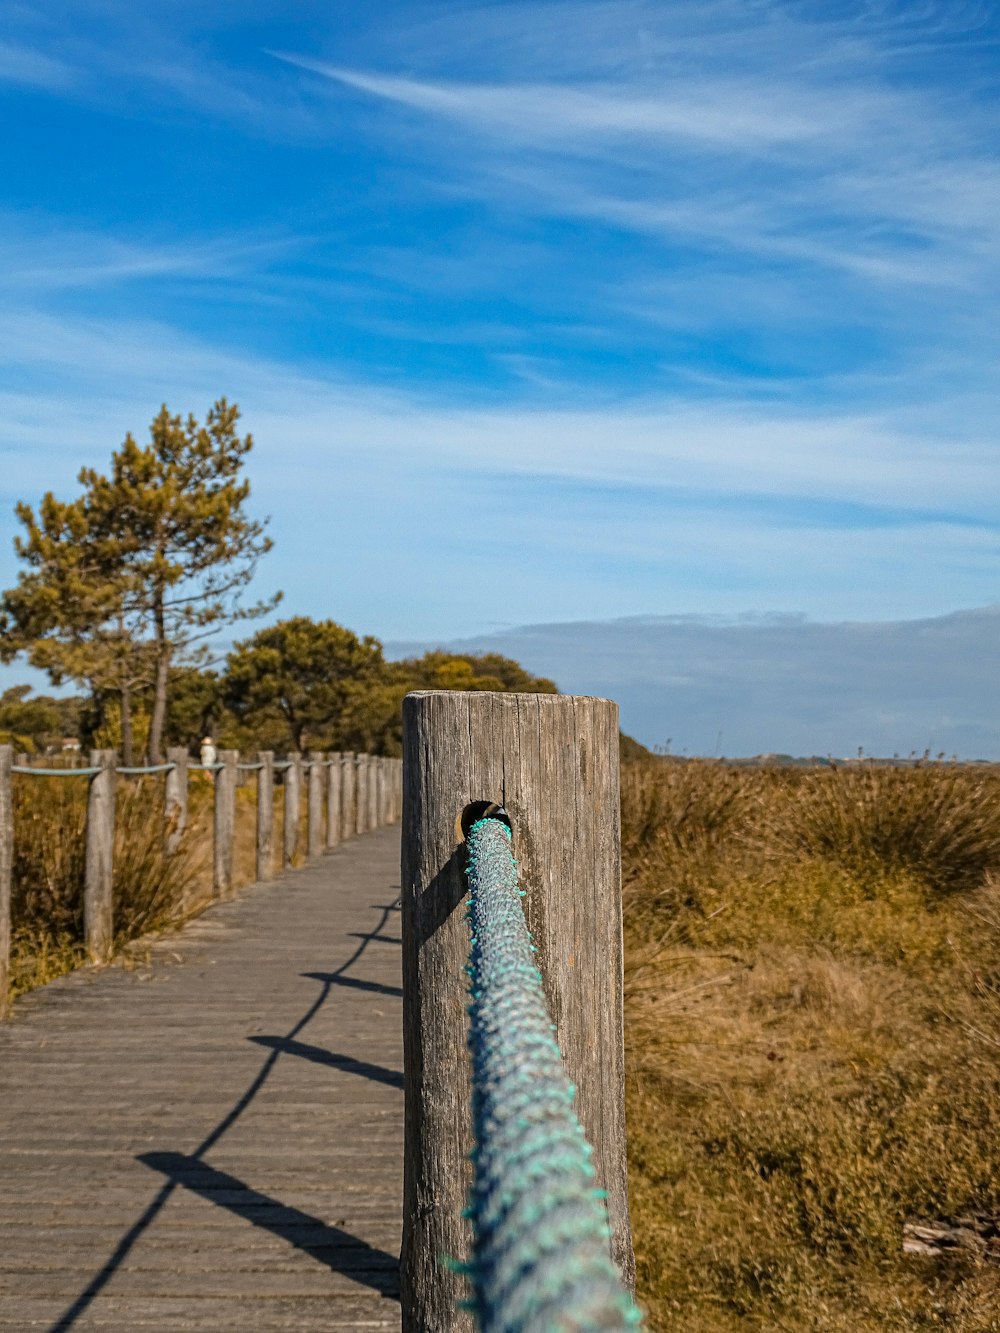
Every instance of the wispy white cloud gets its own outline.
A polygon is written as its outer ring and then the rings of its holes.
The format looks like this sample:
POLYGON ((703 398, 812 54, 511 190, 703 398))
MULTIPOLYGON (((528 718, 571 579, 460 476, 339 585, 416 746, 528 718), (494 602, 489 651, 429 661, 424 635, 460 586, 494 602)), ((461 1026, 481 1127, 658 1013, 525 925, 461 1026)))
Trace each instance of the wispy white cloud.
MULTIPOLYGON (((828 615, 921 614, 952 602, 958 586, 965 600, 988 601, 1000 539, 994 524, 997 463, 980 405, 955 404, 954 433, 893 414, 808 413, 748 402, 698 407, 651 401, 641 407, 599 406, 571 411, 456 407, 221 349, 156 323, 56 317, 6 310, 0 318, 0 350, 12 387, 0 399, 0 453, 4 454, 3 506, 51 488, 64 494, 81 464, 100 464, 128 430, 140 433, 165 398, 174 409, 202 412, 220 392, 239 399, 258 444, 251 466, 256 506, 273 514, 277 548, 264 576, 294 590, 295 607, 396 635, 454 631, 456 611, 448 572, 459 559, 472 580, 505 571, 490 614, 513 621, 550 616, 555 605, 567 616, 701 607, 721 611, 764 605, 828 615), (357 586, 338 572, 361 561, 367 576, 357 586), (299 570, 318 565, 322 572, 304 588, 299 570)), ((0 585, 13 581, 13 561, 0 550, 0 585)))
MULTIPOLYGON (((524 144, 556 145, 570 150, 579 139, 608 141, 665 139, 754 150, 823 137, 833 118, 833 98, 820 113, 784 97, 782 90, 770 91, 757 85, 708 81, 671 88, 669 95, 641 94, 631 86, 568 87, 550 84, 486 85, 424 82, 412 79, 348 70, 290 56, 282 58, 356 90, 470 125, 510 143, 512 136, 524 144)), ((851 118, 860 116, 861 108, 853 108, 851 118)))
POLYGON ((53 56, 27 46, 0 40, 0 82, 57 91, 66 90, 73 82, 73 71, 67 63, 53 56))
POLYGON ((38 295, 76 289, 99 288, 154 279, 201 278, 215 282, 263 272, 269 265, 309 246, 310 238, 244 235, 220 235, 170 242, 124 238, 104 231, 71 227, 48 218, 7 212, 0 212, 0 290, 38 295))

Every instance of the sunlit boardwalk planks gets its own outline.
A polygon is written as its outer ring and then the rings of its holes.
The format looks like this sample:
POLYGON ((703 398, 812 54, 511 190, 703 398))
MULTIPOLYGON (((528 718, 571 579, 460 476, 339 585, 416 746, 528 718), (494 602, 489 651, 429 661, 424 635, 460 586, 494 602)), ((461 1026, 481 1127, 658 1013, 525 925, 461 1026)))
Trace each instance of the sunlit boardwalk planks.
POLYGON ((306 868, 214 908, 180 934, 156 942, 149 967, 80 972, 24 998, 0 1030, 0 1329, 399 1330, 398 1281, 402 1153, 398 828, 390 828, 353 840, 306 868))

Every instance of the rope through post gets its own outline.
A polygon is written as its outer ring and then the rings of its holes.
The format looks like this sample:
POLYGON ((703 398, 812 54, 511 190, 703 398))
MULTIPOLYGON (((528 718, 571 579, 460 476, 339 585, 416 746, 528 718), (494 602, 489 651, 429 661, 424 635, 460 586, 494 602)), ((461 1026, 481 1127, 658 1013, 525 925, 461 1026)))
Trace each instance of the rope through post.
POLYGON ((468 1212, 473 1226, 473 1259, 466 1269, 473 1288, 472 1307, 481 1333, 579 1333, 633 1329, 641 1323, 641 1314, 624 1287, 609 1254, 610 1230, 602 1192, 595 1189, 591 1150, 573 1107, 574 1090, 565 1075, 522 906, 510 830, 499 811, 474 823, 467 838, 471 948, 469 970, 471 993, 469 1043, 472 1063, 473 1183, 468 1212))

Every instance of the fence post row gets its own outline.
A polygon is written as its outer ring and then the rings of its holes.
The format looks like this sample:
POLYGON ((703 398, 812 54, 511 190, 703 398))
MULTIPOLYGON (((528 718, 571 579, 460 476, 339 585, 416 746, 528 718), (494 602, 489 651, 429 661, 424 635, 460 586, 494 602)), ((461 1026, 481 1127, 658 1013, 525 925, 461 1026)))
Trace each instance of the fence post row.
POLYGON ((456 838, 456 820, 475 803, 500 803, 509 815, 527 919, 568 1079, 577 1087, 576 1109, 594 1153, 595 1184, 606 1191, 612 1234, 610 1253, 628 1285, 634 1285, 634 1266, 627 1206, 624 1119, 623 974, 620 872, 618 709, 611 701, 579 697, 478 692, 418 692, 404 699, 403 816, 401 879, 405 1117, 403 1233, 401 1264, 403 1326, 410 1333, 472 1330, 471 1315, 456 1310, 466 1293, 463 1278, 440 1260, 444 1254, 463 1261, 471 1254, 470 1226, 462 1216, 471 1176, 468 1154, 473 1141, 467 1044, 467 964, 469 956, 464 848, 456 838))
POLYGON ((10 983, 12 871, 13 867, 13 800, 12 781, 13 749, 10 744, 0 745, 0 1018, 7 1012, 10 983))
MULTIPOLYGON (((393 793, 401 788, 401 761, 348 752, 308 754, 308 805, 307 856, 312 860, 355 833, 377 828, 398 818, 399 804, 393 793)), ((113 750, 91 750, 88 766, 99 770, 89 778, 86 830, 84 893, 84 944, 91 961, 104 962, 111 956, 114 935, 113 894, 117 759, 113 750)), ((0 745, 0 1018, 6 1012, 10 985, 14 843, 13 768, 28 767, 26 755, 15 755, 11 744, 0 745)), ((214 774, 212 875, 213 897, 222 899, 233 892, 236 809, 239 751, 221 750, 214 774)), ((186 747, 171 747, 167 752, 164 798, 164 846, 168 856, 177 853, 188 825, 190 760, 186 747)), ((266 882, 274 877, 274 753, 266 750, 257 754, 256 879, 266 882)), ((284 771, 284 811, 283 866, 291 866, 298 848, 302 759, 291 755, 284 771)), ((66 768, 65 777, 76 777, 76 768, 66 768)))

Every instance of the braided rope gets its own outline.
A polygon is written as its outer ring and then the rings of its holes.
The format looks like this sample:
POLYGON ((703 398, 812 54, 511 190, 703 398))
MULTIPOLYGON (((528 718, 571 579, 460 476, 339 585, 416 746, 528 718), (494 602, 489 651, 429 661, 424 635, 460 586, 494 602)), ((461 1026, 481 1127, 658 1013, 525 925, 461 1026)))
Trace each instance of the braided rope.
POLYGON ((635 1328, 642 1316, 622 1285, 609 1253, 610 1230, 602 1191, 595 1190, 591 1150, 572 1105, 574 1091, 565 1076, 522 908, 509 828, 497 818, 483 818, 468 833, 469 916, 472 928, 470 1034, 473 1085, 474 1177, 468 1212, 474 1232, 473 1259, 466 1269, 474 1290, 471 1305, 482 1333, 587 1333, 635 1328))

